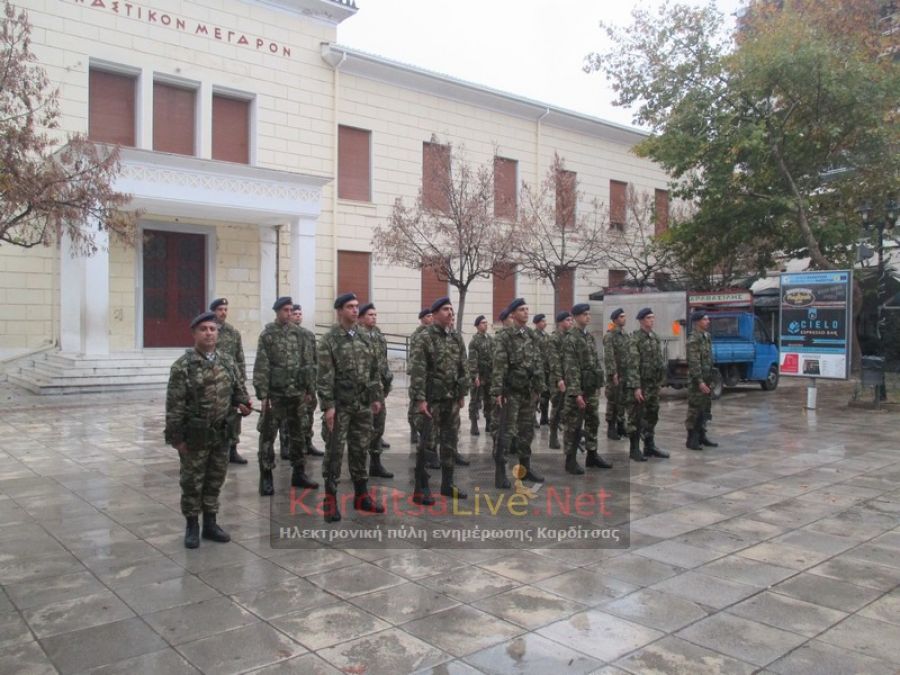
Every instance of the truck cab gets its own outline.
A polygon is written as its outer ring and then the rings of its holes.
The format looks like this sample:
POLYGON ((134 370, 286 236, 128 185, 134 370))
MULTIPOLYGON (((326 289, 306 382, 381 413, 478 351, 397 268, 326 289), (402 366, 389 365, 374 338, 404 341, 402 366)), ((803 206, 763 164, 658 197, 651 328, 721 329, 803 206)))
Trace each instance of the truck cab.
POLYGON ((710 330, 713 348, 713 359, 721 374, 720 383, 714 391, 714 396, 721 396, 722 386, 735 387, 741 382, 758 381, 764 390, 771 391, 777 387, 779 375, 778 370, 779 357, 777 347, 760 319, 751 312, 727 311, 710 313, 710 330))

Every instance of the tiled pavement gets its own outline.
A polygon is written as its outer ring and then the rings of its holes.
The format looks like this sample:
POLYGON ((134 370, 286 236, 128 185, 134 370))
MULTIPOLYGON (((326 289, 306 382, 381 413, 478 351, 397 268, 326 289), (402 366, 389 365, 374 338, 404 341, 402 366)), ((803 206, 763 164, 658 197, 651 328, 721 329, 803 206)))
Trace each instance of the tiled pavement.
MULTIPOLYGON (((900 460, 897 413, 849 409, 844 385, 821 387, 819 412, 803 413, 804 390, 795 384, 769 394, 751 387, 727 394, 716 406, 711 433, 722 446, 697 454, 683 449, 684 395, 666 395, 657 440, 674 452, 671 460, 628 465, 625 444, 601 441, 601 448, 631 480, 631 549, 622 550, 548 548, 528 550, 337 549, 317 542, 289 551, 269 547, 269 501, 257 496, 255 466, 233 468, 226 483, 220 520, 236 540, 227 546, 204 542, 196 552, 183 550, 175 452, 161 444, 163 395, 36 399, 18 394, 8 397, 0 428, 0 673, 234 673, 256 670, 267 673, 669 673, 897 673, 900 666, 900 460)), ((387 466, 399 471, 408 461, 403 388, 397 389, 390 402, 387 466)), ((458 471, 465 488, 488 478, 487 440, 462 434, 464 452, 476 457, 478 466, 458 471)), ((534 461, 554 483, 573 486, 596 479, 564 476, 558 453, 542 449, 534 461)), ((278 487, 287 485, 287 468, 278 468, 278 487)), ((249 452, 257 435, 250 429, 243 437, 249 452)), ((545 448, 547 431, 540 431, 534 448, 545 448)))

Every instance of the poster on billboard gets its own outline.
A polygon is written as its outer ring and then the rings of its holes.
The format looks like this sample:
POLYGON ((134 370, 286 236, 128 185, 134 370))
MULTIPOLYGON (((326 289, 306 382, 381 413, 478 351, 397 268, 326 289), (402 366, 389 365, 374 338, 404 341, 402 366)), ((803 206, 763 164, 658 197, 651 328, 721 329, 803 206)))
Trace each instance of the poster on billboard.
POLYGON ((840 270, 781 274, 780 327, 780 375, 832 379, 848 379, 852 330, 852 271, 840 270))

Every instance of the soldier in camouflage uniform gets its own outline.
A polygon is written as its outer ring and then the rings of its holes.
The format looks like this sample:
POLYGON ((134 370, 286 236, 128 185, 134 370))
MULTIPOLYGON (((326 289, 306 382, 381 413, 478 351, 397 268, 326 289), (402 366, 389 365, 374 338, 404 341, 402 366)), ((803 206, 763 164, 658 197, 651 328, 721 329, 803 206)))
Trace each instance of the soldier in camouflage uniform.
POLYGON ((566 386, 564 376, 563 351, 563 342, 566 334, 573 324, 571 313, 567 311, 562 311, 556 314, 556 329, 547 339, 547 361, 549 365, 548 386, 551 392, 550 432, 549 447, 553 449, 562 449, 558 436, 565 399, 566 386))
MULTIPOLYGON (((316 405, 315 397, 306 407, 306 415, 302 421, 305 440, 306 455, 320 457, 324 456, 324 452, 315 447, 313 440, 313 434, 314 416, 316 405)), ((306 342, 305 349, 311 349, 314 354, 316 353, 316 338, 314 333, 302 326, 303 318, 303 313, 302 306, 295 303, 292 307, 291 320, 298 328, 303 338, 306 342)), ((286 433, 286 431, 283 427, 281 432, 286 433)), ((315 378, 315 371, 312 376, 315 378)))
POLYGON ((546 314, 540 313, 534 316, 532 320, 534 332, 539 344, 542 357, 542 369, 547 380, 546 385, 546 389, 541 395, 535 412, 539 414, 539 418, 535 422, 535 428, 549 424, 549 416, 548 418, 551 386, 549 379, 550 374, 549 353, 549 337, 546 332, 546 314))
MULTIPOLYGON (((425 307, 418 313, 419 324, 410 336, 408 342, 408 350, 407 359, 411 353, 414 342, 433 322, 433 316, 429 307, 425 307)), ((408 410, 408 420, 410 431, 410 442, 417 445, 419 438, 419 433, 418 424, 420 419, 415 410, 415 404, 411 397, 411 392, 408 410)))
POLYGON ((604 364, 606 373, 605 393, 607 402, 605 419, 607 423, 607 438, 611 440, 619 440, 626 434, 625 421, 625 414, 628 403, 625 390, 626 368, 628 356, 628 348, 629 340, 624 330, 626 318, 623 308, 618 308, 612 312, 610 318, 613 326, 604 334, 603 341, 604 364))
POLYGON ((379 360, 375 349, 357 325, 359 303, 355 294, 346 292, 335 300, 334 307, 337 313, 337 322, 318 343, 318 362, 317 385, 319 399, 324 418, 322 433, 326 446, 323 468, 325 491, 323 514, 326 522, 338 522, 341 518, 337 495, 337 484, 341 473, 344 445, 347 449, 349 470, 354 486, 354 509, 371 513, 383 513, 385 508, 370 497, 367 485, 366 456, 373 429, 373 415, 380 413, 384 398, 379 360))
MULTIPOLYGON (((215 313, 219 331, 216 349, 230 356, 234 362, 239 376, 244 384, 246 380, 246 366, 242 343, 241 335, 227 320, 229 305, 227 298, 217 298, 210 304, 209 309, 215 313)), ((241 428, 241 416, 233 416, 235 426, 231 433, 232 438, 229 453, 229 462, 243 465, 248 463, 247 459, 240 455, 237 450, 241 428)))
POLYGON ((694 329, 687 341, 687 357, 689 374, 688 409, 685 424, 688 434, 686 447, 693 450, 702 450, 703 446, 716 447, 719 446, 706 436, 706 422, 711 419, 712 388, 716 383, 719 374, 713 363, 712 341, 709 332, 710 320, 706 312, 699 310, 692 313, 691 320, 694 329))
POLYGON ((469 417, 471 424, 470 433, 474 436, 480 435, 478 427, 479 410, 483 405, 485 421, 485 433, 491 433, 492 429, 492 400, 490 396, 490 389, 493 355, 493 340, 487 332, 488 323, 484 315, 479 315, 474 322, 476 333, 471 339, 468 348, 468 363, 471 386, 471 393, 469 407, 469 417))
POLYGON ((229 542, 231 537, 215 522, 219 506, 218 498, 227 473, 229 451, 236 406, 243 416, 251 414, 250 402, 244 387, 244 380, 233 360, 225 353, 216 350, 219 328, 214 312, 207 312, 195 318, 190 324, 195 345, 172 364, 167 387, 165 441, 178 451, 180 459, 181 510, 186 519, 185 548, 198 548, 200 541, 199 513, 203 513, 203 538, 219 542, 229 542))
MULTIPOLYGON (((461 411, 468 391, 468 372, 465 346, 461 336, 453 327, 455 316, 454 309, 449 298, 444 297, 435 301, 431 308, 435 321, 416 341, 409 361, 410 395, 415 403, 417 412, 432 422, 432 436, 438 443, 441 465, 441 495, 462 500, 468 496, 456 486, 453 479, 461 411)), ((417 483, 416 495, 427 495, 427 481, 422 485, 424 456, 418 452, 416 469, 417 483)))
POLYGON ((565 471, 579 476, 585 472, 577 460, 579 441, 583 435, 585 442, 587 467, 608 469, 613 467, 598 454, 599 406, 600 389, 603 383, 603 371, 593 334, 587 329, 591 320, 590 307, 587 303, 580 303, 571 308, 575 326, 567 332, 563 342, 563 361, 565 365, 565 401, 562 417, 564 431, 565 471))
POLYGON ((258 425, 259 435, 260 496, 274 495, 273 472, 275 464, 274 442, 282 422, 287 422, 292 470, 291 486, 314 489, 319 485, 308 478, 305 472, 305 440, 302 423, 315 392, 315 355, 297 328, 290 320, 293 303, 291 297, 280 297, 273 306, 277 321, 267 324, 259 338, 253 374, 253 384, 261 404, 261 413, 258 425))
MULTIPOLYGON (((369 339, 377 355, 379 371, 381 375, 381 381, 385 400, 390 392, 393 378, 388 361, 388 352, 386 338, 377 326, 377 312, 373 303, 367 303, 359 308, 359 322, 361 330, 369 339)), ((373 422, 373 432, 368 448, 370 458, 369 467, 369 477, 393 478, 394 474, 386 469, 381 462, 382 447, 390 447, 383 440, 386 418, 386 405, 383 405, 378 414, 374 415, 373 422)))
POLYGON ((627 430, 630 441, 630 458, 636 461, 646 461, 648 457, 668 458, 670 454, 655 445, 655 429, 659 415, 659 392, 666 379, 666 365, 660 340, 653 330, 655 320, 655 316, 650 308, 643 308, 636 315, 640 327, 629 338, 625 383, 628 403, 628 417, 627 430), (640 441, 643 437, 645 450, 641 451, 640 441))
MULTIPOLYGON (((517 297, 506 309, 507 315, 513 322, 514 326, 500 330, 495 338, 491 394, 494 399, 497 418, 505 414, 505 427, 502 431, 507 438, 508 447, 500 448, 500 453, 516 454, 525 472, 520 479, 535 482, 543 482, 543 477, 531 468, 531 444, 534 433, 534 406, 540 395, 547 387, 542 365, 543 360, 538 341, 533 331, 527 327, 529 309, 526 300, 517 297)), ((495 486, 508 485, 508 481, 496 474, 495 486)))

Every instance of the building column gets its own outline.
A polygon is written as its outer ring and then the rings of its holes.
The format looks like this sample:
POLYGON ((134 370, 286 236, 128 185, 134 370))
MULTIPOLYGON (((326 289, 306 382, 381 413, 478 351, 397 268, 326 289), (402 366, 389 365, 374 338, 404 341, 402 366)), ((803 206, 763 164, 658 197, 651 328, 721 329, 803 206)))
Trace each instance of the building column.
POLYGON ((93 256, 73 255, 72 239, 67 235, 63 236, 60 249, 60 345, 63 352, 109 355, 109 315, 110 295, 108 233, 104 230, 97 230, 93 236, 98 249, 93 256))
POLYGON ((277 255, 276 232, 275 227, 261 226, 259 230, 259 251, 260 269, 259 278, 260 300, 259 308, 260 330, 272 319, 272 305, 276 298, 276 259, 277 255))
POLYGON ((68 234, 64 231, 60 246, 60 347, 63 352, 76 353, 82 353, 82 308, 84 301, 83 259, 74 253, 72 241, 68 234))
POLYGON ((290 254, 291 258, 290 281, 290 288, 294 302, 303 306, 303 311, 308 330, 314 330, 316 313, 316 230, 317 220, 313 217, 300 217, 291 222, 290 254))

